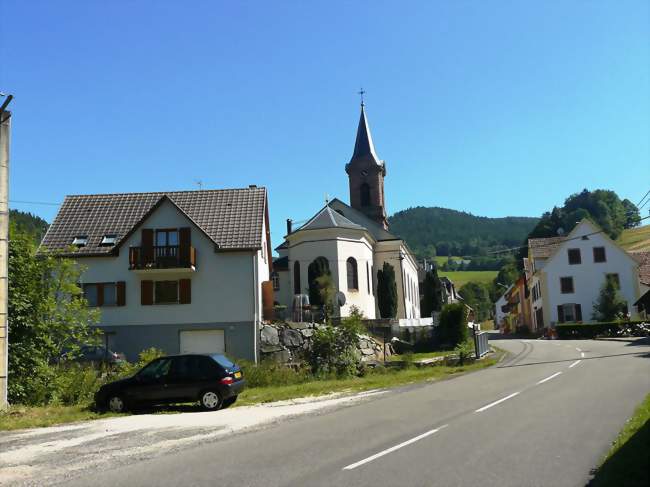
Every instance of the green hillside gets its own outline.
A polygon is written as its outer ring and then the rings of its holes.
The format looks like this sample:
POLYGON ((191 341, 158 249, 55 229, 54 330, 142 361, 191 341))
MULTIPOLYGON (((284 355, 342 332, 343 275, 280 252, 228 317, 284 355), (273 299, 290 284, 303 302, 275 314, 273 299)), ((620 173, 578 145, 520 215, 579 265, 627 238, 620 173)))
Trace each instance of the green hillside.
POLYGON ((476 282, 488 284, 491 284, 497 275, 498 271, 439 271, 438 273, 439 277, 448 277, 453 283, 458 291, 461 287, 468 282, 476 282))
POLYGON ((10 225, 16 230, 22 233, 27 233, 33 237, 35 244, 39 244, 45 234, 49 225, 45 220, 31 213, 11 209, 9 216, 10 225))
POLYGON ((420 257, 433 257, 434 253, 439 256, 446 255, 480 255, 490 251, 520 245, 538 222, 540 218, 524 217, 513 217, 493 218, 476 216, 469 213, 437 207, 414 207, 396 213, 389 218, 389 225, 392 232, 404 238, 414 252, 420 257))

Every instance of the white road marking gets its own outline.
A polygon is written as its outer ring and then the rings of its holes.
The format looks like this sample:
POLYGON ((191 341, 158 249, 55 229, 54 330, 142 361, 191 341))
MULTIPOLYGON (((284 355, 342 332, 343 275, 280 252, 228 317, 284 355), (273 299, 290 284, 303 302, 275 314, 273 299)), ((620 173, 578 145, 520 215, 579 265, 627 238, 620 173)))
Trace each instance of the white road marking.
POLYGON ((351 470, 395 451, 416 442, 433 434, 448 426, 449 425, 444 425, 434 429, 426 432, 411 439, 394 446, 364 459, 360 461, 349 465, 343 468, 343 470, 351 470))
POLYGON ((585 357, 585 353, 583 352, 581 352, 581 357, 584 358, 585 357))
POLYGON ((536 385, 542 384, 562 374, 562 372, 560 371, 548 377, 537 382, 536 385))
POLYGON ((581 352, 583 351, 581 349, 576 347, 576 351, 581 352))
POLYGON ((484 411, 507 400, 520 394, 520 392, 516 392, 514 393, 509 395, 501 399, 480 408, 475 411, 475 413, 483 412, 484 411))
POLYGON ((569 366, 569 368, 572 368, 579 364, 581 361, 582 360, 578 360, 576 361, 569 366))

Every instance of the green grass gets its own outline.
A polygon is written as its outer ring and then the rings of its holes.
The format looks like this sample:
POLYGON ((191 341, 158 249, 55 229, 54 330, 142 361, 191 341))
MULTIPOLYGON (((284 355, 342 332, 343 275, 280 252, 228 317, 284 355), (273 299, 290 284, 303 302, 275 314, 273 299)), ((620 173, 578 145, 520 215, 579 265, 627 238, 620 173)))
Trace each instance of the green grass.
MULTIPOLYGON (((442 266, 443 264, 447 263, 447 262, 449 258, 448 256, 437 256, 434 258, 438 267, 442 266)), ((462 260, 462 257, 458 256, 452 256, 451 259, 454 260, 462 260)))
POLYGON ((447 277, 454 282, 456 289, 458 290, 465 284, 470 281, 477 282, 488 283, 492 282, 497 275, 498 271, 451 271, 447 272, 443 271, 439 271, 438 274, 441 277, 447 277))
POLYGON ((648 467, 650 463, 650 394, 648 394, 632 416, 627 422, 617 438, 597 471, 593 480, 589 485, 594 487, 617 486, 650 486, 650 477, 648 467))
MULTIPOLYGON (((434 358, 449 355, 453 353, 453 351, 447 350, 439 350, 441 351, 425 352, 419 353, 415 353, 411 354, 413 361, 417 361, 425 359, 434 358)), ((399 355, 395 354, 390 357, 388 361, 401 361, 404 359, 404 355, 399 355)))
POLYGON ((625 250, 629 251, 650 250, 650 225, 646 225, 640 227, 624 230, 617 240, 617 243, 622 246, 625 250))
POLYGON ((90 420, 116 416, 116 414, 109 413, 103 414, 98 413, 91 410, 88 405, 63 406, 33 406, 35 407, 15 405, 17 406, 10 406, 6 411, 0 411, 0 430, 10 430, 39 427, 44 427, 66 423, 90 420))

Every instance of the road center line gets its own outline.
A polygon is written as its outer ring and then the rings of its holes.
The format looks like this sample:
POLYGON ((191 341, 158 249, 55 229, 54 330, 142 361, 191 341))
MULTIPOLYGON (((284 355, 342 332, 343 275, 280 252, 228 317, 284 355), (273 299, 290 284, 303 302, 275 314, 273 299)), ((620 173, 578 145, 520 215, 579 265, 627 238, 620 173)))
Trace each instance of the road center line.
POLYGON ((576 351, 581 352, 583 351, 581 349, 576 347, 576 351))
POLYGON ((584 358, 585 357, 585 353, 583 352, 581 352, 581 358, 584 358))
POLYGON ((569 368, 572 368, 579 364, 581 361, 582 360, 578 360, 576 361, 569 366, 569 368))
POLYGON ((560 371, 548 377, 537 382, 536 385, 538 385, 546 382, 562 374, 562 372, 560 371))
POLYGON ((509 395, 505 397, 476 410, 475 413, 483 412, 484 411, 507 400, 520 394, 520 392, 516 392, 514 393, 509 395))
POLYGON ((395 451, 416 442, 429 436, 435 433, 448 426, 449 425, 444 425, 434 429, 426 432, 413 438, 387 449, 373 455, 357 462, 349 465, 343 468, 343 470, 351 470, 395 451))

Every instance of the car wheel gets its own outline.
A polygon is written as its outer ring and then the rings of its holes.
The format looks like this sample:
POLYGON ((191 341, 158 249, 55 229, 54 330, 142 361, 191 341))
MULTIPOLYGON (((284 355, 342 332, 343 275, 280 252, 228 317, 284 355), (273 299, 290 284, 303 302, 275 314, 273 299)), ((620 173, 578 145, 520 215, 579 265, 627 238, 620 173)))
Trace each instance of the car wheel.
POLYGON ((233 396, 223 401, 223 408, 227 408, 236 402, 237 398, 237 396, 233 396))
POLYGON ((219 409, 223 406, 223 401, 221 397, 217 391, 211 390, 202 392, 200 400, 201 406, 205 409, 210 411, 214 411, 219 409))
POLYGON ((110 395, 107 401, 108 410, 115 413, 123 413, 126 409, 126 405, 124 400, 122 396, 118 395, 110 395))

